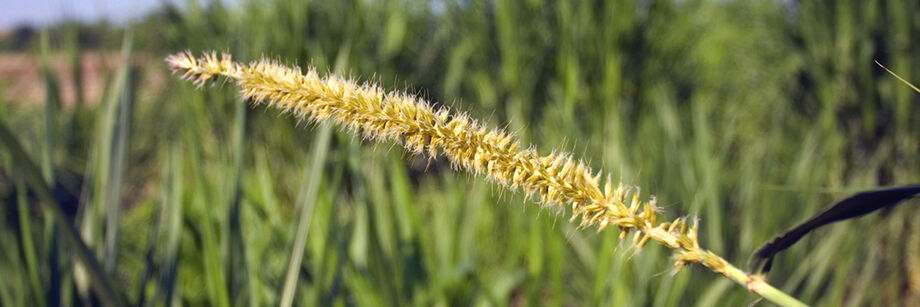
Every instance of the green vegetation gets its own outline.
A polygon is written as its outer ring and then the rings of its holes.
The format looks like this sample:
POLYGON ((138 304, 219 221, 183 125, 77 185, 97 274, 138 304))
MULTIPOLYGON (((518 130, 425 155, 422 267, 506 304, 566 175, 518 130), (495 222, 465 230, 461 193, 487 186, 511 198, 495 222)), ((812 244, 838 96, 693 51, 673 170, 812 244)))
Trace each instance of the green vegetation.
MULTIPOLYGON (((231 87, 206 87, 201 91, 173 77, 156 89, 155 77, 169 74, 161 58, 178 51, 227 50, 243 61, 266 56, 288 65, 301 64, 419 95, 513 132, 544 155, 559 148, 657 196, 665 219, 684 212, 702 218, 700 244, 734 263, 746 263, 753 250, 777 233, 853 192, 879 186, 920 182, 920 95, 873 63, 876 59, 909 82, 919 80, 918 4, 912 1, 838 1, 833 3, 765 1, 433 1, 273 1, 227 6, 217 3, 165 8, 124 29, 110 29, 91 49, 81 42, 79 25, 67 24, 45 31, 23 49, 44 62, 59 53, 74 61, 89 52, 108 50, 125 64, 105 76, 104 97, 71 106, 61 105, 63 77, 83 85, 80 74, 59 75, 43 69, 44 102, 0 101, 1 134, 0 179, 3 213, 0 229, 0 306, 121 302, 140 305, 277 305, 290 299, 294 305, 497 305, 522 304, 700 306, 749 304, 759 297, 715 274, 690 268, 672 276, 671 252, 657 244, 638 251, 612 231, 578 230, 558 212, 472 175, 452 171, 449 162, 407 154, 396 146, 370 144, 348 132, 309 124, 259 108, 250 110, 231 87), (96 260, 79 252, 82 245, 96 260)), ((920 230, 915 200, 896 208, 819 230, 776 258, 769 282, 805 302, 820 305, 910 305, 920 302, 920 230)))

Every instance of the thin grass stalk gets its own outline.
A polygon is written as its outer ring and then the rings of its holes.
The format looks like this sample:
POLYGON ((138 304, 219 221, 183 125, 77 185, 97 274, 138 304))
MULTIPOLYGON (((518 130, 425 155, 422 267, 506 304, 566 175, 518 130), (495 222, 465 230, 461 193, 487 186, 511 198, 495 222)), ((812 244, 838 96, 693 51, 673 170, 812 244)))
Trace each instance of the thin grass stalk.
POLYGON ((573 219, 581 218, 580 227, 598 226, 598 231, 610 226, 620 227, 622 238, 632 233, 637 249, 654 240, 676 250, 675 272, 691 263, 698 263, 742 285, 772 302, 785 306, 805 306, 800 302, 767 284, 762 277, 748 275, 711 251, 701 248, 698 242, 698 219, 679 218, 670 222, 658 223, 658 208, 654 197, 643 203, 637 189, 620 183, 615 186, 609 175, 601 190, 601 174, 564 152, 540 156, 533 147, 523 148, 513 135, 501 130, 491 129, 462 114, 451 114, 446 108, 436 109, 424 100, 401 93, 389 93, 371 83, 362 85, 333 76, 320 77, 313 68, 303 75, 298 68, 293 69, 265 60, 244 64, 233 62, 229 54, 208 53, 199 59, 187 52, 168 57, 167 61, 174 71, 182 73, 184 78, 202 86, 215 76, 222 76, 240 86, 242 96, 254 102, 292 113, 300 119, 318 122, 330 121, 378 142, 389 141, 397 142, 413 153, 426 154, 431 158, 444 155, 454 166, 486 177, 512 190, 522 190, 530 196, 537 197, 543 206, 559 208, 570 203, 573 219))
POLYGON ((280 307, 289 307, 292 305, 298 284, 298 279, 310 224, 313 217, 313 211, 317 197, 322 172, 332 133, 331 125, 322 125, 319 131, 310 154, 312 158, 308 170, 304 172, 303 184, 305 191, 301 198, 300 213, 297 231, 288 267, 282 294, 280 307))
POLYGON ((17 183, 17 193, 18 217, 19 219, 22 249, 29 277, 29 281, 34 299, 34 303, 40 306, 45 306, 45 296, 42 291, 43 287, 38 269, 37 262, 38 262, 33 241, 33 236, 31 222, 31 218, 29 214, 26 190, 22 183, 17 183))
POLYGON ((916 92, 920 94, 920 88, 919 88, 900 76, 876 60, 875 63, 898 80, 906 85, 916 92))

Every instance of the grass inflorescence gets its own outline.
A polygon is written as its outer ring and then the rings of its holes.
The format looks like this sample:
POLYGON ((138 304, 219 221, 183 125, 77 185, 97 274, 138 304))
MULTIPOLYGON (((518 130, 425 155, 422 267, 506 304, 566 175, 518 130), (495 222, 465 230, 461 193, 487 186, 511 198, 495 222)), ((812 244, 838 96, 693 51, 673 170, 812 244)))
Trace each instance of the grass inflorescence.
POLYGON ((637 188, 614 181, 601 173, 593 170, 583 162, 566 153, 539 154, 533 146, 525 147, 510 133, 487 126, 463 114, 452 113, 446 108, 433 106, 424 100, 404 93, 387 91, 371 83, 361 84, 332 75, 320 76, 312 67, 304 74, 297 68, 289 68, 267 59, 245 64, 233 61, 228 54, 207 53, 199 59, 187 51, 168 57, 167 61, 174 71, 201 87, 216 76, 223 76, 241 87, 242 96, 257 104, 263 103, 305 120, 316 121, 331 121, 377 142, 390 141, 398 143, 413 153, 425 154, 432 158, 444 156, 455 166, 476 174, 483 174, 490 179, 512 190, 520 190, 539 199, 540 204, 549 207, 571 206, 573 220, 580 218, 580 227, 597 226, 599 231, 614 225, 621 230, 621 238, 633 234, 635 247, 640 248, 653 240, 677 250, 675 272, 690 263, 698 263, 741 284, 775 302, 783 304, 801 304, 765 283, 761 278, 747 275, 716 254, 700 247, 698 240, 699 220, 683 217, 660 223, 655 197, 643 202, 637 188))

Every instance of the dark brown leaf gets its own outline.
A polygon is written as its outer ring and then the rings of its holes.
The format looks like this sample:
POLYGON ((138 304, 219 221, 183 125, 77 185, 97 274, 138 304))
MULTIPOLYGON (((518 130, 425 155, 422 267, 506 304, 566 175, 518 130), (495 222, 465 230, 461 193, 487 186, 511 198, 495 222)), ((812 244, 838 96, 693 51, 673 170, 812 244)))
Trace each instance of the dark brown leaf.
POLYGON ((831 223, 861 216, 882 208, 894 206, 902 201, 913 197, 920 193, 920 184, 900 187, 862 192, 845 199, 835 204, 828 209, 817 214, 813 217, 775 237, 755 252, 752 258, 750 269, 754 272, 765 273, 770 270, 773 258, 776 254, 788 248, 815 229, 831 223))

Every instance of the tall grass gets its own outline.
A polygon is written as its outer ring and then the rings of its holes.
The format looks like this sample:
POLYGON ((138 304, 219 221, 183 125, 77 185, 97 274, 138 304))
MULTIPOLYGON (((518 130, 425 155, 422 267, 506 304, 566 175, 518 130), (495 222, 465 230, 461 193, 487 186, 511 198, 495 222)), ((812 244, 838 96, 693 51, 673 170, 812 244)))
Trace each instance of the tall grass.
MULTIPOLYGON (((105 99, 84 102, 82 111, 64 106, 52 117, 58 129, 48 164, 55 170, 50 190, 69 191, 83 200, 66 213, 102 267, 107 260, 115 270, 105 274, 126 302, 149 304, 275 305, 281 302, 297 235, 306 236, 291 305, 374 304, 458 305, 571 304, 678 306, 751 303, 757 297, 715 274, 687 270, 672 276, 666 264, 673 254, 654 244, 637 253, 612 232, 580 232, 557 215, 527 204, 532 200, 449 170, 447 161, 414 158, 398 151, 360 145, 360 138, 333 130, 306 232, 299 232, 304 170, 311 170, 316 133, 304 132, 314 128, 273 112, 242 108, 235 91, 221 86, 200 91, 173 79, 156 91, 146 90, 155 80, 148 72, 167 74, 158 60, 178 50, 222 49, 249 59, 268 54, 287 65, 302 65, 361 78, 434 101, 511 132, 543 153, 556 148, 583 157, 588 166, 612 171, 612 177, 655 192, 664 211, 701 217, 700 243, 733 263, 744 263, 756 247, 780 231, 853 192, 873 187, 917 182, 920 121, 916 93, 873 64, 876 59, 907 80, 917 80, 914 1, 779 2, 775 1, 555 1, 525 0, 404 2, 275 0, 234 4, 193 2, 164 9, 132 27, 132 59, 154 58, 152 65, 135 67, 131 82, 118 81, 118 69, 107 74, 105 99), (122 209, 116 228, 107 224, 101 188, 114 172, 116 156, 99 160, 106 148, 118 148, 118 124, 117 92, 134 92, 127 125, 118 197, 110 201, 122 209), (105 237, 116 243, 117 261, 106 258, 105 237)), ((909 305, 917 303, 912 248, 918 228, 910 227, 915 201, 890 211, 820 230, 777 258, 768 282, 806 302, 822 305, 909 305)), ((52 219, 36 203, 36 187, 14 171, 21 164, 6 147, 0 153, 4 220, 0 224, 0 303, 6 306, 39 304, 41 299, 59 297, 63 305, 100 302, 94 283, 76 278, 80 263, 62 231, 55 244, 52 219), (50 263, 57 245, 57 270, 50 263)), ((34 165, 42 165, 46 105, 31 105, 15 97, 2 103, 2 119, 34 165)), ((73 49, 73 34, 50 32, 49 56, 73 49)), ((117 47, 125 36, 118 31, 105 38, 117 47)))

